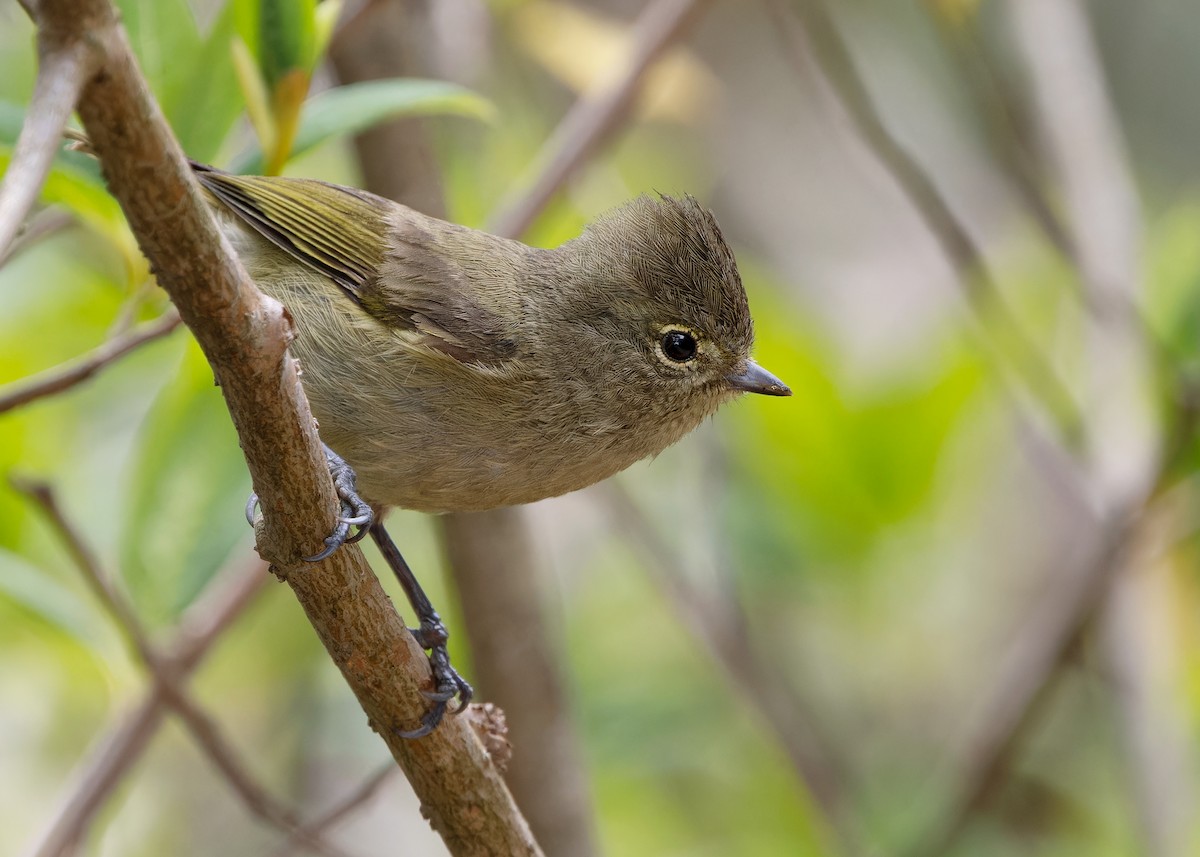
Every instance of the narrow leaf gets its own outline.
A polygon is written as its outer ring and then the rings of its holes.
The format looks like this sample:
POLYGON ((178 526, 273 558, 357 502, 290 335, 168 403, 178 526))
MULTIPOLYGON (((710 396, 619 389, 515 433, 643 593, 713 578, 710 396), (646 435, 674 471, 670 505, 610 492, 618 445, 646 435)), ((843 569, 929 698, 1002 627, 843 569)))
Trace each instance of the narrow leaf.
MULTIPOLYGON (((441 81, 399 78, 344 85, 318 94, 307 102, 291 154, 293 158, 335 137, 358 133, 389 120, 404 116, 425 115, 459 115, 489 120, 495 113, 491 103, 477 94, 457 85, 441 81)), ((263 173, 264 159, 260 148, 235 161, 233 171, 241 173, 263 173)))

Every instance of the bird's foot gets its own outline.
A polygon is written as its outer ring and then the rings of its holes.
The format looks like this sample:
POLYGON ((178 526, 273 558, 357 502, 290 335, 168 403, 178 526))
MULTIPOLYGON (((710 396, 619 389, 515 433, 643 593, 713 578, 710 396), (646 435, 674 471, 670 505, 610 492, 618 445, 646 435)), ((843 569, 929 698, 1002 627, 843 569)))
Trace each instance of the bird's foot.
POLYGON ((344 544, 357 542, 366 536, 375 518, 373 508, 357 493, 355 472, 345 461, 328 447, 324 446, 327 461, 333 483, 341 505, 341 513, 334 531, 324 539, 325 548, 316 555, 304 558, 309 562, 318 562, 328 557, 344 544), (358 527, 358 531, 351 536, 350 531, 352 527, 358 527))
POLYGON ((440 724, 446 713, 458 714, 465 710, 473 696, 473 687, 461 677, 451 664, 446 646, 448 635, 436 612, 432 612, 430 620, 423 616, 420 627, 409 630, 422 648, 428 650, 431 669, 436 690, 423 692, 424 696, 433 703, 421 720, 421 726, 413 730, 396 730, 399 736, 406 739, 415 739, 429 734, 440 724), (457 706, 451 709, 449 704, 458 699, 457 706))
MULTIPOLYGON (((375 517, 373 509, 357 492, 355 471, 339 456, 328 447, 323 445, 330 473, 341 507, 339 518, 333 532, 324 539, 324 548, 315 555, 304 558, 306 562, 318 562, 327 558, 344 544, 357 542, 366 536, 375 517), (352 527, 357 527, 358 531, 351 535, 352 527)), ((246 505, 246 519, 253 527, 259 502, 257 494, 251 493, 246 505)))

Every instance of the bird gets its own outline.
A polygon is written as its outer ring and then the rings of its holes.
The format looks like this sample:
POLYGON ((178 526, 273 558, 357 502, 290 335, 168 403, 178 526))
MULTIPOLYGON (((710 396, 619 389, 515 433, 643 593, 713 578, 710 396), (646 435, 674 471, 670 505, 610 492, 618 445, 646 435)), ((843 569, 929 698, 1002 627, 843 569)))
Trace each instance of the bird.
POLYGON ((582 235, 554 249, 541 249, 437 219, 361 190, 302 178, 240 176, 195 163, 194 169, 225 234, 257 285, 290 309, 298 335, 293 347, 322 440, 353 468, 361 494, 375 504, 433 512, 477 511, 539 500, 586 487, 668 447, 742 392, 789 396, 789 388, 750 359, 754 328, 737 265, 714 217, 692 197, 641 196, 588 226, 582 235))
MULTIPOLYGON (((754 326, 736 261, 712 213, 691 196, 642 195, 595 220, 578 237, 547 250, 431 217, 366 191, 307 178, 239 175, 189 160, 195 178, 224 236, 259 289, 287 307, 296 335, 290 345, 343 508, 338 524, 312 562, 369 533, 397 576, 420 622, 411 633, 429 654, 435 689, 425 695, 433 702, 416 730, 396 730, 403 738, 420 738, 434 730, 455 697, 463 711, 474 691, 450 664, 445 626, 381 522, 381 509, 394 506, 432 513, 479 511, 540 500, 586 487, 664 450, 742 393, 791 396, 790 388, 751 359, 754 326)), ((72 148, 94 155, 85 134, 69 130, 72 148)), ((246 514, 253 524, 256 498, 252 495, 246 514)))

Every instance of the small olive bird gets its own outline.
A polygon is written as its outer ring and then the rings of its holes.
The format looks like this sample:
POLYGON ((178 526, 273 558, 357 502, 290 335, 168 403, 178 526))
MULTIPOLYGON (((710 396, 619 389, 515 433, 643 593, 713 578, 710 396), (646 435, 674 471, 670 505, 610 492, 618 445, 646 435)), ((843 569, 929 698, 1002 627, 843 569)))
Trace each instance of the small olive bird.
POLYGON ((728 401, 745 392, 787 397, 791 390, 751 360, 752 320, 734 258, 712 214, 691 197, 643 196, 600 218, 578 237, 554 249, 541 249, 439 220, 361 190, 307 179, 234 175, 193 162, 193 170, 224 232, 257 286, 289 308, 298 335, 292 346, 343 503, 343 519, 318 559, 345 542, 352 524, 372 533, 400 578, 421 622, 416 639, 430 651, 438 690, 429 696, 436 704, 413 736, 430 732, 453 697, 469 698, 470 688, 450 667, 445 651, 446 631, 370 508, 392 505, 429 512, 482 510, 555 496, 590 485, 668 447, 728 401))

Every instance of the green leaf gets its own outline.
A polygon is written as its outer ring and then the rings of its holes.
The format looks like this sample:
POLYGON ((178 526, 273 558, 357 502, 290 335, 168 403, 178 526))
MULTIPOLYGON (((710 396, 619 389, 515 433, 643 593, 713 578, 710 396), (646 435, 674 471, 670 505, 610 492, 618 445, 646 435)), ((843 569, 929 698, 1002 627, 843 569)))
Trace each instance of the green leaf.
POLYGON ((160 100, 172 128, 186 153, 197 160, 209 163, 216 158, 221 144, 225 140, 241 112, 243 105, 233 64, 230 57, 230 46, 235 32, 233 6, 227 6, 214 22, 210 31, 188 58, 181 57, 178 64, 180 73, 170 78, 160 94, 160 100))
POLYGON ((270 105, 270 98, 266 86, 248 43, 241 37, 235 37, 231 45, 231 58, 248 117, 258 139, 259 149, 272 148, 276 137, 275 124, 270 105))
POLYGON ((261 50, 260 61, 263 65, 264 74, 271 88, 291 71, 298 69, 310 72, 316 40, 316 26, 315 22, 316 0, 260 0, 260 26, 261 50))
MULTIPOLYGON (((191 8, 186 0, 117 0, 122 20, 142 70, 156 95, 160 96, 171 89, 193 71, 195 58, 201 48, 202 43, 191 8)), ((165 104, 164 109, 170 116, 170 111, 165 104)))
POLYGON ((140 63, 171 126, 186 152, 197 159, 212 160, 242 109, 229 56, 229 45, 234 32, 234 9, 227 5, 215 19, 207 35, 201 35, 188 0, 120 0, 122 17, 140 63))
POLYGON ((144 424, 121 544, 121 567, 130 590, 143 612, 157 620, 172 619, 187 605, 238 544, 252 537, 242 511, 251 486, 229 415, 206 360, 194 343, 189 342, 178 374, 160 393, 144 424))
POLYGON ((108 192, 104 185, 94 175, 66 164, 60 164, 52 168, 42 189, 41 196, 46 203, 63 205, 80 220, 116 242, 123 242, 126 232, 124 217, 117 202, 108 192))
POLYGON ((0 141, 11 146, 15 144, 24 122, 25 114, 24 108, 19 105, 5 101, 0 101, 0 141))
POLYGON ((103 630, 95 612, 72 590, 21 556, 0 549, 0 599, 6 599, 29 611, 68 636, 75 638, 90 648, 103 636, 103 630))
POLYGON ((310 68, 315 68, 323 57, 331 40, 344 5, 342 0, 324 0, 317 5, 314 17, 314 36, 313 55, 310 68))
MULTIPOLYGON (((489 120, 495 113, 490 102, 470 90, 448 82, 420 79, 394 78, 345 85, 318 94, 307 102, 291 154, 293 158, 335 137, 358 133, 389 120, 404 116, 425 115, 459 115, 489 120)), ((260 150, 251 152, 236 161, 232 171, 248 174, 262 173, 265 160, 260 150)))

